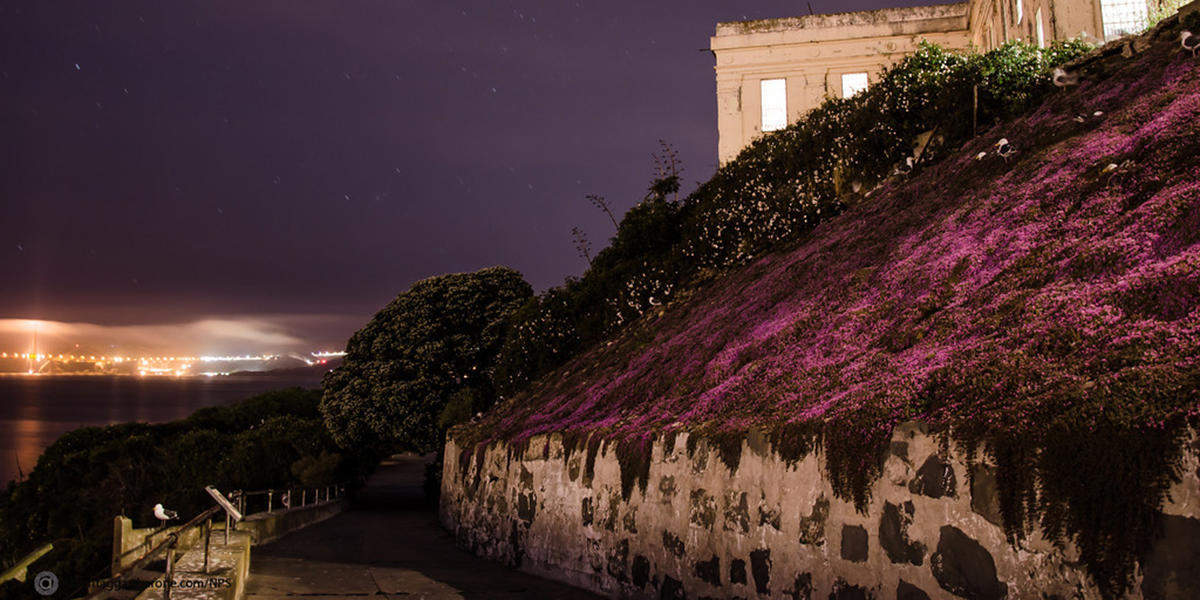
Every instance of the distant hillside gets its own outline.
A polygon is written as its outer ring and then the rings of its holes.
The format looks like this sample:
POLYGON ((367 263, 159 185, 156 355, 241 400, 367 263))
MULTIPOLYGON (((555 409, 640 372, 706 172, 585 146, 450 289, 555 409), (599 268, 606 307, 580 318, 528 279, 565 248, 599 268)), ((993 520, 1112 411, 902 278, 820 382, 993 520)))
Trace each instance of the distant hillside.
POLYGON ((760 258, 663 307, 654 308, 614 340, 574 359, 475 422, 454 432, 459 442, 522 441, 536 434, 558 432, 573 440, 611 440, 619 452, 637 454, 653 437, 683 430, 738 440, 749 430, 765 431, 783 454, 823 449, 837 493, 862 504, 896 423, 918 418, 968 448, 986 453, 1000 468, 1002 513, 1012 538, 1038 523, 1047 533, 1078 535, 1084 558, 1099 576, 1119 579, 1152 526, 1148 521, 1174 474, 1183 427, 1200 419, 1200 62, 1180 49, 1174 32, 1167 31, 1128 57, 1111 55, 1092 62, 1081 85, 1055 92, 1025 115, 993 127, 931 164, 886 181, 845 213, 818 226, 798 248, 760 258), (1017 151, 1009 160, 997 156, 993 144, 1006 137, 1017 151))

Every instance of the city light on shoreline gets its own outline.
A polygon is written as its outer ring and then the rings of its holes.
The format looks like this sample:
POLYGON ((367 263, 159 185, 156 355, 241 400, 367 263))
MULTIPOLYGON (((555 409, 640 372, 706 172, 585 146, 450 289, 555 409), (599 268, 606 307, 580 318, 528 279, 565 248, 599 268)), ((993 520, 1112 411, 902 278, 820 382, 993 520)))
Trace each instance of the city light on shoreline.
POLYGON ((0 361, 16 361, 21 364, 22 370, 9 372, 30 375, 44 374, 50 365, 71 367, 69 371, 63 372, 55 370, 49 371, 55 374, 123 374, 143 376, 220 376, 239 371, 271 370, 260 367, 314 366, 327 364, 329 360, 343 357, 346 353, 342 351, 321 350, 309 352, 307 356, 292 353, 286 354, 254 354, 183 356, 158 355, 154 356, 113 356, 85 354, 27 352, 0 352, 0 361), (223 364, 227 365, 238 364, 246 368, 236 369, 216 369, 195 370, 198 364, 212 365, 223 364), (289 360, 300 365, 287 365, 289 360))

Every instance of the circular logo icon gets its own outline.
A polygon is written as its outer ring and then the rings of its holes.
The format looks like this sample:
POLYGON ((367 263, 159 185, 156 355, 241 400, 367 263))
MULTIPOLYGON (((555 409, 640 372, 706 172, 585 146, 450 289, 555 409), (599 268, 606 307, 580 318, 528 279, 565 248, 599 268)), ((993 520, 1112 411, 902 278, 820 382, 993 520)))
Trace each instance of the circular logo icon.
POLYGON ((59 580, 54 573, 47 571, 42 571, 35 576, 33 583, 35 589, 37 593, 43 596, 48 596, 53 594, 59 589, 59 580))

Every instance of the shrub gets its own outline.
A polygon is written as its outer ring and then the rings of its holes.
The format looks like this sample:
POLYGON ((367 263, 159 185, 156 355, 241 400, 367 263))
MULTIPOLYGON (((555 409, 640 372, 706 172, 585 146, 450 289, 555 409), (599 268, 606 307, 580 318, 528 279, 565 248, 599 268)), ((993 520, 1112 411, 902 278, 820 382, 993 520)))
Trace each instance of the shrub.
POLYGON ((532 290, 518 272, 501 266, 470 273, 444 275, 421 280, 396 298, 350 339, 343 364, 325 376, 321 409, 328 430, 343 448, 367 447, 428 452, 440 448, 446 426, 438 421, 452 395, 466 389, 479 396, 481 407, 489 405, 494 395, 490 370, 503 341, 503 320, 532 295, 532 290))

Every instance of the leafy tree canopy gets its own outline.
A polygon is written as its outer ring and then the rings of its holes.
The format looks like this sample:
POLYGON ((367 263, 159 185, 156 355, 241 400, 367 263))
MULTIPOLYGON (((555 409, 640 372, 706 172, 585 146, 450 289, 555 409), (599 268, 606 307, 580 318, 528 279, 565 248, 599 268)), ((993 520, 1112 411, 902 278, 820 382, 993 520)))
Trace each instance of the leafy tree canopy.
POLYGON ((504 267, 494 267, 471 273, 436 276, 418 282, 391 302, 349 340, 344 363, 325 377, 321 409, 329 430, 340 445, 350 447, 363 444, 424 452, 438 449, 445 428, 490 405, 495 399, 490 373, 503 340, 505 318, 532 296, 532 288, 517 271, 504 267))

